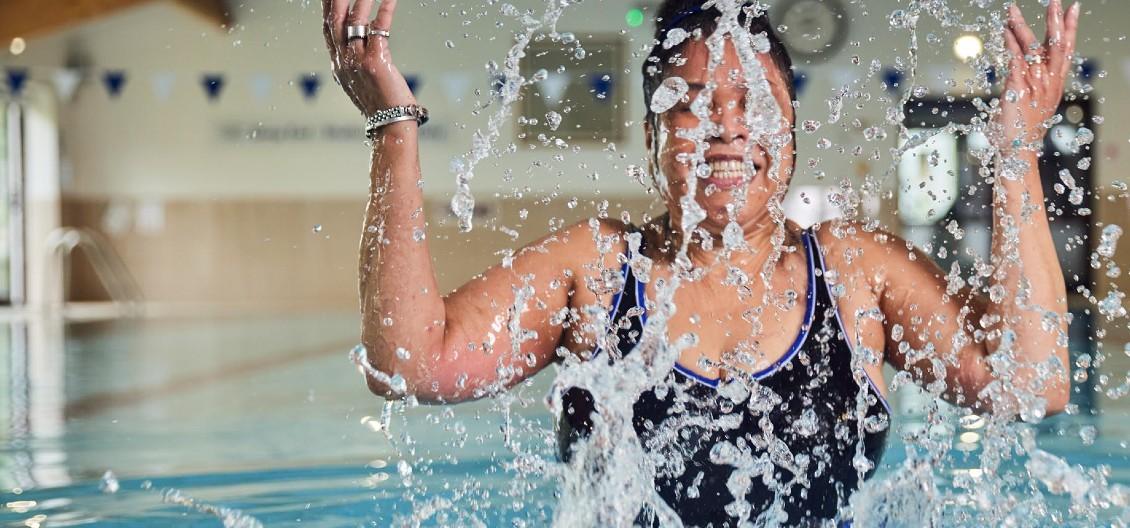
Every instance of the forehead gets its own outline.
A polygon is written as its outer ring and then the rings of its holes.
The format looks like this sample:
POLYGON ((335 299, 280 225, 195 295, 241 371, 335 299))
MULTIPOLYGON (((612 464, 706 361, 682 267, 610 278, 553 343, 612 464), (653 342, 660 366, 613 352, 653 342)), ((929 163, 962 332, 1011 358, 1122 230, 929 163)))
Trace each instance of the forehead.
MULTIPOLYGON (((696 39, 688 38, 675 56, 681 59, 675 64, 670 65, 669 75, 682 77, 689 83, 704 84, 708 77, 709 49, 704 38, 696 39)), ((721 86, 735 82, 731 77, 731 71, 736 70, 740 72, 743 68, 735 46, 730 38, 724 38, 724 51, 721 62, 713 73, 713 79, 721 86)), ((766 79, 773 85, 783 85, 784 79, 782 74, 769 53, 756 53, 760 67, 765 71, 766 79)))

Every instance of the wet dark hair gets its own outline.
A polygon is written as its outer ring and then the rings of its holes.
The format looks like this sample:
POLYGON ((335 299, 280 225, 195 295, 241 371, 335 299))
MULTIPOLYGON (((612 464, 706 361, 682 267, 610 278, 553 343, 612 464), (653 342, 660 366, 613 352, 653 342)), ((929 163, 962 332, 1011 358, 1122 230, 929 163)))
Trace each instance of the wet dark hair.
MULTIPOLYGON (((696 29, 700 29, 704 37, 714 32, 717 27, 717 20, 721 13, 717 8, 702 9, 703 0, 664 0, 658 10, 655 20, 656 27, 653 46, 643 66, 643 86, 646 121, 652 124, 653 130, 658 130, 657 114, 650 110, 652 96, 666 77, 666 70, 670 65, 670 59, 684 48, 689 38, 682 43, 665 50, 662 44, 670 30, 680 28, 691 34, 696 29)), ((764 32, 768 39, 770 46, 768 53, 783 75, 791 101, 796 102, 796 97, 791 57, 770 24, 767 14, 763 13, 753 16, 748 11, 752 8, 748 5, 739 12, 738 23, 749 30, 752 35, 764 32)))

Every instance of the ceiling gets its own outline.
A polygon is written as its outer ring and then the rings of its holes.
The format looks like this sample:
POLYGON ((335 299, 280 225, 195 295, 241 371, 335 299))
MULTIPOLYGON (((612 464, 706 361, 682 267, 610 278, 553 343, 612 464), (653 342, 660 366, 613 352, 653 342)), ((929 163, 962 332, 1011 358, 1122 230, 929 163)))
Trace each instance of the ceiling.
POLYGON ((18 37, 26 39, 44 36, 132 8, 156 2, 171 2, 202 18, 206 23, 220 27, 230 27, 232 20, 228 0, 1 0, 0 5, 0 45, 6 45, 9 40, 18 37))

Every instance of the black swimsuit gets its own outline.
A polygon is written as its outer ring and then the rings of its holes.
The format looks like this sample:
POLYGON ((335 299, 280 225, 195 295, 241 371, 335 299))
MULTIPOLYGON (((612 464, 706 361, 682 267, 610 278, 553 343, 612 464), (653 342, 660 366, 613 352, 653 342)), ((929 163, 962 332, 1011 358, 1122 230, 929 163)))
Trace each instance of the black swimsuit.
MULTIPOLYGON (((836 518, 838 509, 859 486, 861 472, 867 479, 880 461, 889 427, 890 407, 867 374, 854 375, 851 366, 852 351, 824 277, 824 265, 815 234, 806 229, 802 234, 808 265, 805 323, 787 353, 769 367, 753 375, 752 391, 758 393, 737 403, 718 391, 719 384, 733 383, 705 377, 676 362, 667 382, 675 389, 645 391, 635 403, 633 425, 645 450, 673 462, 659 464, 655 481, 657 491, 688 526, 732 526, 741 516, 753 521, 776 501, 791 525, 836 518), (744 514, 726 485, 739 464, 751 478, 747 485, 746 501, 752 510, 744 514), (862 388, 865 412, 862 425, 857 419, 857 400, 862 388), (775 482, 780 494, 769 488, 775 482)), ((611 321, 618 324, 619 353, 630 354, 647 320, 644 287, 624 264, 624 289, 615 296, 611 321)), ((592 396, 587 391, 574 387, 565 392, 559 434, 562 459, 568 460, 573 442, 591 431, 592 396)), ((644 511, 639 519, 648 525, 650 516, 644 511)))

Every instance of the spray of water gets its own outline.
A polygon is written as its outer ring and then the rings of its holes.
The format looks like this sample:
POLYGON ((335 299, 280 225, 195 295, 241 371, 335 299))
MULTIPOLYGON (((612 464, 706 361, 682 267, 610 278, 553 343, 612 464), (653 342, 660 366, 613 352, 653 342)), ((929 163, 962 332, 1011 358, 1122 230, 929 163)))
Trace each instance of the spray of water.
MULTIPOLYGON (((1107 484, 1105 471, 1074 466, 1038 446, 1033 425, 1043 420, 1047 402, 1038 395, 1043 386, 1070 367, 1054 358, 1029 366, 1019 359, 1015 334, 1008 321, 968 320, 974 311, 969 303, 961 312, 961 328, 950 343, 930 342, 921 350, 911 349, 901 334, 917 330, 896 325, 891 334, 910 364, 925 364, 930 372, 919 423, 903 429, 904 459, 863 484, 841 515, 863 526, 932 526, 944 524, 1021 526, 1071 519, 1093 520, 1111 512, 1124 523, 1130 518, 1130 494, 1122 487, 1107 484), (948 373, 959 367, 958 353, 972 340, 984 342, 991 334, 997 345, 987 360, 997 379, 973 398, 992 402, 993 413, 981 415, 946 404, 948 373), (976 467, 954 467, 954 439, 962 432, 976 431, 979 442, 976 467), (1067 511, 1058 510, 1047 496, 1067 496, 1067 511), (953 474, 952 483, 940 484, 942 474, 953 474)), ((646 390, 686 397, 684 386, 671 383, 669 375, 681 353, 700 339, 694 332, 671 336, 669 322, 676 313, 675 292, 704 276, 687 255, 693 236, 681 236, 668 277, 652 279, 655 262, 641 253, 641 234, 629 233, 626 260, 636 278, 652 287, 648 318, 633 353, 607 361, 583 361, 565 349, 546 402, 555 415, 562 414, 564 393, 575 387, 590 392, 596 407, 590 434, 575 445, 572 458, 562 464, 547 459, 543 448, 519 438, 553 441, 541 425, 515 418, 511 409, 528 404, 520 394, 503 394, 497 398, 509 458, 500 461, 515 477, 511 495, 519 501, 538 479, 549 477, 558 483, 555 526, 632 526, 643 516, 669 527, 683 524, 652 485, 658 477, 681 474, 688 450, 679 430, 718 431, 738 426, 725 420, 704 421, 697 415, 672 416, 652 438, 641 439, 633 426, 634 404, 646 390)), ((968 20, 945 0, 913 1, 888 15, 892 30, 906 33, 910 46, 894 63, 908 86, 886 111, 886 126, 896 128, 899 145, 889 150, 890 166, 883 174, 866 176, 859 189, 845 177, 833 199, 848 219, 859 219, 862 200, 882 195, 903 156, 939 135, 999 136, 992 119, 1000 110, 1000 100, 974 99, 980 114, 967 123, 953 123, 927 133, 910 131, 903 110, 909 101, 926 93, 918 84, 919 26, 931 18, 943 28, 992 35, 984 54, 971 64, 979 75, 969 88, 972 95, 992 88, 986 72, 1007 65, 1001 1, 977 0, 970 3, 985 13, 968 20)), ((717 27, 710 35, 670 30, 661 45, 669 49, 702 37, 709 51, 707 80, 720 65, 727 43, 736 49, 746 90, 745 122, 751 132, 743 163, 750 168, 753 145, 765 147, 774 163, 768 173, 777 190, 766 205, 776 228, 760 277, 766 286, 761 305, 784 307, 797 295, 773 295, 770 281, 782 256, 788 252, 783 202, 788 182, 782 178, 781 153, 793 138, 780 130, 784 119, 757 55, 769 49, 765 34, 753 34, 739 23, 739 13, 760 14, 767 5, 730 0, 708 0, 702 7, 719 12, 717 27)), ((773 527, 787 522, 781 498, 803 487, 807 455, 797 453, 765 422, 756 441, 766 447, 767 457, 755 457, 742 442, 708 446, 713 462, 736 468, 726 486, 736 499, 725 510, 741 523, 773 527), (750 505, 744 499, 751 482, 761 480, 778 493, 778 500, 768 505, 750 505), (779 481, 778 467, 794 479, 779 481)), ((507 6, 501 11, 522 26, 498 73, 498 105, 484 129, 475 133, 471 151, 456 164, 456 192, 451 204, 463 230, 470 230, 474 200, 470 186, 476 164, 488 156, 523 87, 542 79, 521 77, 518 66, 533 35, 545 31, 557 42, 556 23, 570 3, 550 1, 539 18, 507 6)), ((710 176, 705 158, 710 139, 721 133, 710 117, 715 86, 708 82, 689 105, 699 122, 696 127, 671 129, 661 118, 652 140, 649 173, 660 195, 666 197, 669 180, 660 168, 659 155, 676 138, 693 142, 696 149, 684 160, 692 170, 680 207, 678 231, 693 234, 708 214, 695 199, 698 179, 710 176)), ((1031 206, 1018 218, 1001 218, 1004 234, 994 260, 975 259, 970 270, 954 264, 946 278, 950 296, 970 286, 1001 303, 1007 293, 999 284, 1009 266, 1023 267, 1020 261, 1006 256, 1019 254, 1018 222, 1030 221, 1031 206)), ((859 337, 852 344, 851 368, 859 388, 853 409, 856 437, 894 426, 882 417, 865 419, 870 400, 865 365, 879 363, 882 351, 868 349, 859 337)), ((731 402, 767 412, 782 400, 755 379, 738 373, 717 390, 731 402)), ((412 439, 405 434, 396 441, 405 458, 399 466, 407 500, 420 501, 409 524, 419 524, 464 496, 425 500, 412 491, 412 439)), ((1016 179, 1031 167, 991 147, 973 154, 981 164, 976 173, 995 189, 1000 179, 1016 179)), ((521 344, 533 337, 519 320, 534 295, 532 276, 517 289, 507 325, 515 357, 521 357, 521 344)), ((876 61, 866 77, 836 88, 828 100, 828 126, 845 120, 845 102, 866 97, 862 84, 880 71, 876 61)), ((1106 225, 1089 265, 1115 278, 1122 272, 1113 257, 1122 229, 1106 225)), ((735 192, 719 260, 705 267, 724 265, 724 255, 759 249, 746 247, 733 213, 745 206, 745 193, 735 192)), ((651 111, 664 114, 689 93, 687 80, 670 75, 651 97, 651 111)), ((1030 286, 1024 278, 1012 294, 1023 309, 1043 314, 1044 329, 1066 344, 1063 322, 1055 312, 1027 301, 1030 286)), ((601 350, 615 351, 617 329, 605 306, 591 305, 582 310, 596 329, 601 350)), ((1126 320, 1121 293, 1114 288, 1103 295, 1087 292, 1096 311, 1111 320, 1126 320)), ((855 313, 853 335, 862 337, 864 325, 884 322, 884 314, 876 308, 855 313)), ((375 371, 358 352, 353 360, 368 374, 403 392, 403 379, 375 371)), ((601 292, 619 291, 625 285, 614 269, 589 288, 601 292)), ((875 468, 858 442, 852 463, 861 480, 875 468)), ((500 368, 493 394, 525 374, 522 370, 500 368)), ((595 218, 591 228, 602 259, 618 245, 602 239, 595 218)), ((1069 173, 1061 175, 1057 190, 1083 196, 1069 173)), ((892 380, 891 391, 913 385, 916 377, 902 371, 892 380)), ((833 298, 844 294, 834 269, 826 276, 833 298)), ((1130 393, 1129 377, 1107 391, 1113 399, 1130 393)), ((728 275, 727 284, 740 288, 750 280, 738 271, 728 275)), ((1083 128, 1074 140, 1078 149, 1090 144, 1094 137, 1083 128)), ((865 130, 868 142, 886 138, 884 126, 865 130)), ((945 229, 958 240, 964 235, 964 228, 952 220, 945 229)), ((815 417, 803 413, 795 429, 806 431, 815 417)), ((801 128, 815 134, 822 122, 810 119, 801 128)), ((388 409, 381 425, 387 433, 393 412, 388 409)), ((863 230, 872 232, 878 224, 863 218, 863 230)), ((636 179, 647 179, 641 168, 632 167, 636 179)), ((1090 88, 1076 83, 1074 93, 1086 93, 1090 88)), ((1084 442, 1094 429, 1080 431, 1084 442)), ((821 140, 819 148, 830 148, 831 141, 821 140)), ((756 312, 749 319, 759 329, 756 312)))

